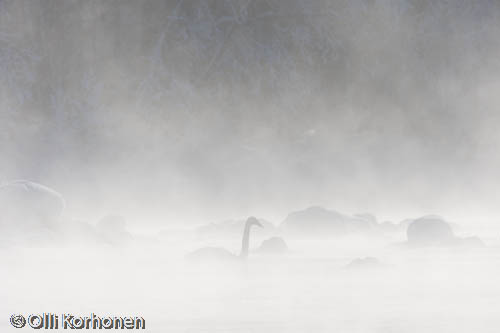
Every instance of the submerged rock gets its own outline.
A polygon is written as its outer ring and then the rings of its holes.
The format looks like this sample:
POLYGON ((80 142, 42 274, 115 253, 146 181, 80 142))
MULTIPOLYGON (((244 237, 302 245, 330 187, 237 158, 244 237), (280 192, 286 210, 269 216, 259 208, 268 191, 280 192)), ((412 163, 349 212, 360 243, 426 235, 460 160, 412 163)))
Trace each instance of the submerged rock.
POLYGON ((364 269, 381 268, 385 266, 376 258, 374 257, 366 257, 364 258, 357 258, 352 261, 347 265, 346 266, 347 269, 364 269))

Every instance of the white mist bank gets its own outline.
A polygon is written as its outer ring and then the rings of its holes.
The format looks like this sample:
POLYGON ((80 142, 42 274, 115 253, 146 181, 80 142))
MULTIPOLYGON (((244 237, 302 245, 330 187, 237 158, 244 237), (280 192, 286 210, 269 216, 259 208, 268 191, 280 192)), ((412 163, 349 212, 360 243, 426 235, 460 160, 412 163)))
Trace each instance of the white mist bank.
MULTIPOLYGON (((442 248, 405 249, 376 245, 354 248, 328 241, 298 241, 288 244, 294 251, 284 256, 270 257, 251 253, 247 262, 213 266, 190 264, 183 259, 187 249, 165 244, 147 247, 81 249, 23 248, 0 249, 0 265, 5 273, 1 278, 0 291, 3 301, 0 305, 0 327, 3 332, 15 331, 7 322, 12 312, 26 313, 65 312, 84 314, 91 313, 122 316, 139 315, 145 318, 148 332, 222 331, 291 332, 318 331, 379 332, 468 332, 473 331, 494 332, 500 321, 496 313, 500 298, 500 287, 494 277, 500 273, 500 247, 456 251, 442 248), (374 255, 383 263, 383 267, 351 269, 345 268, 354 258, 374 255)), ((219 244, 233 249, 232 241, 219 244)))

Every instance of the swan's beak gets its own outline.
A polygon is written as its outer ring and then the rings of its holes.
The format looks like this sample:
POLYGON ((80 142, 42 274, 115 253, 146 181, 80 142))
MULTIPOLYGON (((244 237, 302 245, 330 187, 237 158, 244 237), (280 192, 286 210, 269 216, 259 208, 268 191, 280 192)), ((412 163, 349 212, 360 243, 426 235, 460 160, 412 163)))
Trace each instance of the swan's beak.
POLYGON ((264 227, 258 220, 255 222, 255 226, 256 225, 262 228, 264 227))

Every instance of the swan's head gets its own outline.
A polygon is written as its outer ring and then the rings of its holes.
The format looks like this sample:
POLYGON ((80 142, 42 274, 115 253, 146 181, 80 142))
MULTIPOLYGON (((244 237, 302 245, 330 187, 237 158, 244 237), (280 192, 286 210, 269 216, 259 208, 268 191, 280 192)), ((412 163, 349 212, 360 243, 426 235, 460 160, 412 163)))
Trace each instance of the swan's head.
POLYGON ((249 225, 253 225, 258 226, 262 228, 263 228, 263 225, 254 217, 249 217, 247 220, 247 224, 249 225))

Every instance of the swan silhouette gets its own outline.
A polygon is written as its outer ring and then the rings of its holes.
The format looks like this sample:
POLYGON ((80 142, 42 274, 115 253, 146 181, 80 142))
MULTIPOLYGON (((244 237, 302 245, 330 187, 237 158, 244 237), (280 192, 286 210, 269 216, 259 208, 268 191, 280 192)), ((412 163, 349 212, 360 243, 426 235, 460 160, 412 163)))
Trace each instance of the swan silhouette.
POLYGON ((202 261, 209 260, 244 260, 248 257, 249 249, 249 245, 250 231, 252 226, 264 227, 255 217, 249 217, 245 224, 242 240, 242 245, 240 254, 238 256, 223 248, 215 247, 209 247, 201 248, 187 255, 188 260, 202 261))

